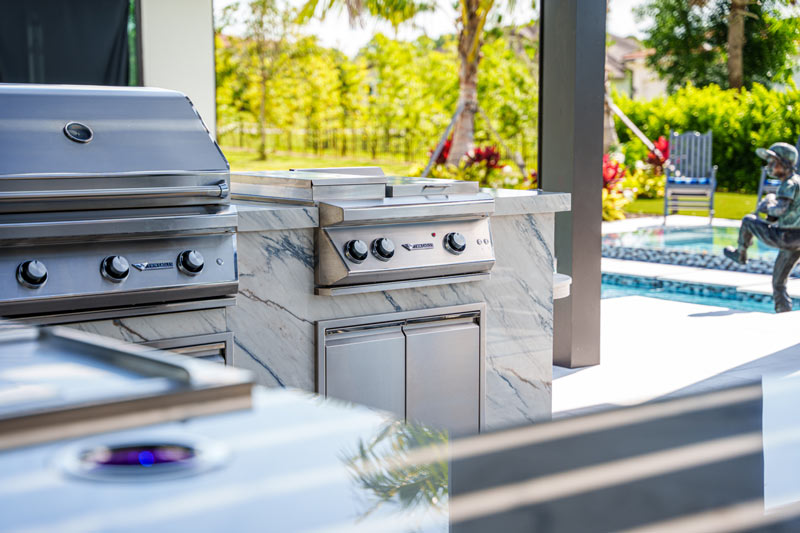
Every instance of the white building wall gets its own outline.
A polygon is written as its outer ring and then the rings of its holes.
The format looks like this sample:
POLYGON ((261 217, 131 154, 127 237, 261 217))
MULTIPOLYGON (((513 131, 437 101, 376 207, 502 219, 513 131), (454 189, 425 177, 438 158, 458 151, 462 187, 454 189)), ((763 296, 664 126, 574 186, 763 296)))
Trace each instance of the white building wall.
POLYGON ((632 90, 634 99, 643 100, 648 100, 666 95, 668 86, 666 81, 660 79, 656 73, 647 66, 644 59, 640 58, 627 62, 626 67, 632 72, 632 90))
POLYGON ((186 94, 194 104, 210 132, 215 136, 216 124, 214 45, 212 0, 140 0, 143 85, 177 90, 186 94))

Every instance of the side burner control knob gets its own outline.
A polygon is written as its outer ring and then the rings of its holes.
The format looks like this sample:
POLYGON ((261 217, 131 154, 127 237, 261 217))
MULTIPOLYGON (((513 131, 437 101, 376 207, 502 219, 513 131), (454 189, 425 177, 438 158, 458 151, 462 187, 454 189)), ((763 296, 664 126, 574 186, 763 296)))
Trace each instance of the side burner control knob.
POLYGON ((360 240, 350 240, 345 245, 345 254, 352 262, 361 263, 368 257, 368 252, 369 250, 366 243, 360 240))
POLYGON ((465 237, 461 234, 457 232, 453 232, 447 234, 444 239, 444 245, 446 249, 452 253, 456 254, 460 254, 465 250, 466 246, 466 241, 465 237))
POLYGON ((177 263, 179 269, 186 274, 194 276, 198 274, 203 270, 204 264, 204 259, 201 253, 195 250, 186 250, 179 254, 177 263))
POLYGON ((29 260, 20 264, 17 269, 17 279, 20 284, 29 288, 38 288, 44 285, 47 279, 48 275, 46 267, 43 263, 37 260, 29 260))
POLYGON ((126 279, 129 273, 129 263, 123 256, 109 256, 104 259, 101 264, 101 274, 110 281, 118 283, 126 279))
POLYGON ((380 261, 389 261, 393 257, 395 250, 394 242, 387 238, 378 238, 373 241, 372 246, 372 252, 380 261))

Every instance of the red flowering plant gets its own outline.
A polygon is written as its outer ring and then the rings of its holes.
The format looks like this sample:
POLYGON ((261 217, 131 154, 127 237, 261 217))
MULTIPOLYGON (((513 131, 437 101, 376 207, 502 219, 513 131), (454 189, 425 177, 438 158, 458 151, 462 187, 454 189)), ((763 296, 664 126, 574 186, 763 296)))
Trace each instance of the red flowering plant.
POLYGON ((662 174, 664 165, 669 158, 669 141, 664 136, 660 136, 654 144, 655 148, 659 151, 661 155, 658 155, 655 150, 650 151, 647 156, 647 161, 652 167, 655 175, 658 176, 662 174))
POLYGON ((616 183, 624 177, 626 169, 620 162, 615 159, 612 159, 608 153, 603 156, 603 179, 604 187, 608 189, 612 188, 616 183))
MULTIPOLYGON (((435 178, 453 179, 469 181, 478 181, 482 187, 503 188, 528 189, 536 187, 537 183, 537 177, 534 172, 529 177, 522 176, 512 164, 503 162, 500 149, 494 145, 477 146, 468 152, 458 165, 448 165, 447 160, 452 144, 452 139, 447 139, 443 145, 443 148, 429 172, 429 176, 435 178)), ((412 175, 417 175, 422 171, 422 167, 411 169, 412 175)), ((429 150, 429 157, 433 155, 433 150, 429 150)))
POLYGON ((467 166, 471 166, 477 164, 485 164, 487 168, 492 169, 502 168, 500 161, 500 153, 496 146, 490 145, 481 147, 477 147, 467 153, 467 166))
POLYGON ((623 209, 630 200, 629 195, 626 195, 622 186, 622 179, 624 178, 626 171, 625 167, 618 160, 611 157, 609 153, 603 156, 603 185, 602 196, 603 208, 602 215, 604 220, 617 220, 626 218, 623 209))
MULTIPOLYGON (((440 153, 435 162, 436 165, 444 165, 448 158, 452 143, 452 138, 449 138, 444 141, 443 147, 440 153)), ((435 148, 429 151, 429 157, 433 155, 435 148)))

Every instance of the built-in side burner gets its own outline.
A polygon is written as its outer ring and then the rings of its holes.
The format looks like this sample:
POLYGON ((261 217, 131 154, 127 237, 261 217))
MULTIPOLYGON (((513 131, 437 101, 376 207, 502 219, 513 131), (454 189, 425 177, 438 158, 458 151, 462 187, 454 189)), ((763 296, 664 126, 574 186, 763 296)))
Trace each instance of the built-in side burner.
POLYGON ((315 278, 317 294, 334 295, 463 282, 486 279, 495 261, 489 218, 495 209, 492 195, 480 192, 478 182, 385 176, 378 168, 346 169, 310 169, 287 172, 259 172, 234 174, 232 178, 232 196, 237 199, 288 202, 318 206, 320 222, 316 237, 316 261, 315 278))

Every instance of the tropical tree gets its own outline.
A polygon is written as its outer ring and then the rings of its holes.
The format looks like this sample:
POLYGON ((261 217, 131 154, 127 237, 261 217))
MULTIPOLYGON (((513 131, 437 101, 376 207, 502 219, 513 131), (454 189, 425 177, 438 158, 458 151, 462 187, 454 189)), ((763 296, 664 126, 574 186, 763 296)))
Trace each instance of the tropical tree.
MULTIPOLYGON (((471 148, 474 140, 476 114, 478 110, 478 68, 481 56, 482 37, 488 18, 497 0, 458 0, 459 16, 456 23, 458 33, 457 48, 459 59, 459 92, 457 108, 461 110, 454 128, 452 142, 448 157, 448 163, 457 164, 471 148)), ((331 8, 344 4, 348 10, 352 22, 357 21, 365 12, 387 20, 395 27, 412 18, 420 12, 433 10, 434 5, 431 0, 368 0, 364 3, 360 0, 326 0, 321 7, 321 17, 325 15, 331 8)), ((320 0, 307 0, 300 13, 299 21, 306 20, 316 13, 320 4, 320 0)))
POLYGON ((266 141, 267 127, 270 111, 268 91, 270 81, 279 70, 279 66, 289 47, 294 33, 293 22, 294 14, 280 7, 276 0, 249 0, 242 5, 239 1, 226 6, 223 13, 224 26, 236 21, 243 22, 245 30, 241 40, 244 45, 242 62, 249 65, 241 74, 248 76, 257 89, 257 96, 251 99, 255 104, 254 113, 258 118, 260 140, 258 150, 259 158, 265 160, 267 155, 266 141))
POLYGON ((751 87, 753 83, 769 84, 785 81, 791 76, 800 37, 800 19, 792 6, 796 0, 649 0, 636 11, 640 18, 650 17, 653 23, 646 31, 644 44, 656 52, 648 58, 648 64, 675 89, 690 81, 699 87, 714 83, 731 88, 751 87))

